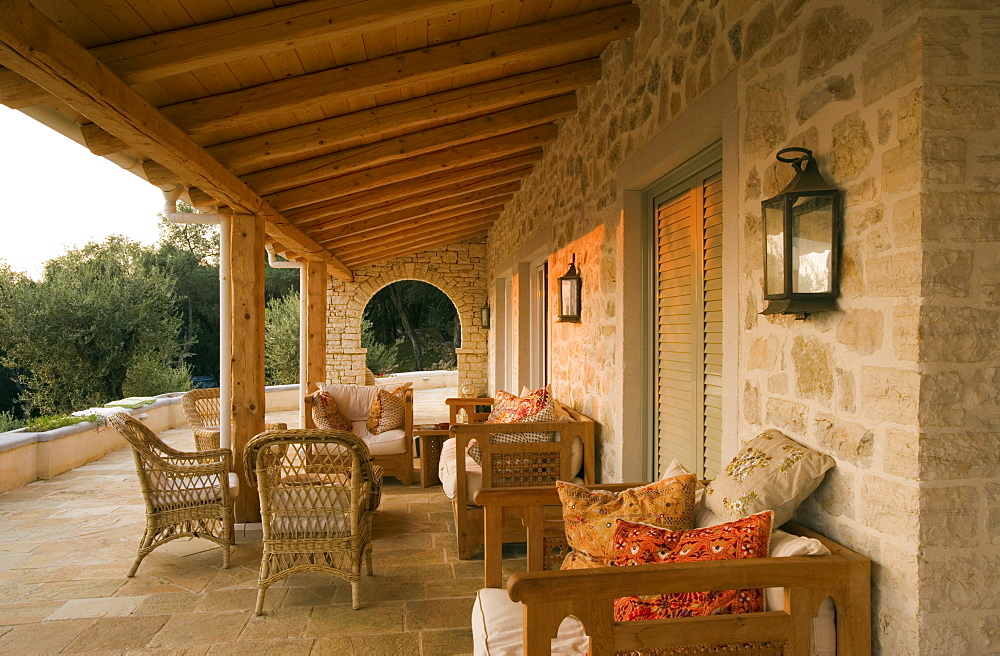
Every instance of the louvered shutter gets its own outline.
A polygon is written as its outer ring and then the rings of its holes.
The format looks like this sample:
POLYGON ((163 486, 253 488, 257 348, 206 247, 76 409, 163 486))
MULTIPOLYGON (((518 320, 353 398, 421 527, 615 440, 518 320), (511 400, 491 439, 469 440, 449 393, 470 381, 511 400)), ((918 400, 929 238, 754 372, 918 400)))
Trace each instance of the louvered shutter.
POLYGON ((655 209, 656 232, 655 329, 656 340, 655 403, 656 411, 656 461, 660 472, 674 457, 703 477, 714 477, 719 471, 721 456, 722 325, 722 204, 721 173, 717 164, 709 173, 704 172, 679 185, 659 199, 655 209))

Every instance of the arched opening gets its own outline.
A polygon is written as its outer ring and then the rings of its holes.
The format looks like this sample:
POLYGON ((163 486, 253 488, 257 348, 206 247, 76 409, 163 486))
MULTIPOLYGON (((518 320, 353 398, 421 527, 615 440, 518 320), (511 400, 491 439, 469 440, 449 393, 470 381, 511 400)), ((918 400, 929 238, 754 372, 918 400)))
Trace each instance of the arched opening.
POLYGON ((407 371, 440 370, 456 370, 458 365, 456 350, 461 347, 462 333, 461 320, 455 304, 442 290, 431 284, 416 280, 401 280, 386 285, 372 296, 363 310, 360 333, 362 347, 367 349, 366 360, 368 367, 376 376, 407 371))

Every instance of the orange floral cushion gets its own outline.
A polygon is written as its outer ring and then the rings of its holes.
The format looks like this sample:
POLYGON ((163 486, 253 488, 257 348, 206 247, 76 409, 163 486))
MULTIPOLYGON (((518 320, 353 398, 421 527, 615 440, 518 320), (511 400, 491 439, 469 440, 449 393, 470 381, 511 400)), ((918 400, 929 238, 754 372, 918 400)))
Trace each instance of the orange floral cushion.
POLYGON ((352 430, 352 422, 340 412, 334 399, 330 394, 324 391, 315 392, 314 398, 314 402, 315 411, 313 414, 313 418, 318 428, 325 429, 341 430, 351 432, 352 430))
MULTIPOLYGON (((485 423, 545 423, 558 421, 557 402, 552 398, 549 386, 545 386, 520 398, 500 390, 494 400, 494 409, 485 423), (496 403, 500 398, 500 405, 496 403)), ((553 432, 526 431, 528 432, 494 434, 490 438, 490 444, 549 442, 555 441, 557 433, 553 432)), ((471 440, 467 449, 468 454, 477 464, 482 464, 481 449, 476 440, 471 440)))
MULTIPOLYGON (((660 563, 726 560, 767 557, 773 518, 772 511, 765 511, 739 520, 706 528, 678 531, 673 531, 640 523, 618 520, 613 538, 616 555, 613 565, 620 566, 660 563)), ((764 598, 762 588, 749 589, 678 593, 615 599, 615 620, 622 621, 758 612, 764 611, 764 598)))
POLYGON ((686 474, 616 493, 603 490, 591 490, 565 482, 557 482, 557 488, 562 506, 567 539, 572 550, 563 563, 562 569, 574 569, 610 565, 615 556, 613 539, 616 519, 645 523, 677 531, 687 530, 693 526, 694 512, 694 494, 697 482, 694 474, 686 474))

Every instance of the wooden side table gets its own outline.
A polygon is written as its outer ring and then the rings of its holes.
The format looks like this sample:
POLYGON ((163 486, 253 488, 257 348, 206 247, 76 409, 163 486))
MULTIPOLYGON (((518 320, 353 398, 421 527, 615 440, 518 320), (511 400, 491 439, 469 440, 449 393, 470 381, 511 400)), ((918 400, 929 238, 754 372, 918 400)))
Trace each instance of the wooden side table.
POLYGON ((419 440, 420 460, 420 480, 421 488, 439 484, 438 469, 443 442, 448 436, 450 432, 446 429, 415 428, 412 435, 419 440))

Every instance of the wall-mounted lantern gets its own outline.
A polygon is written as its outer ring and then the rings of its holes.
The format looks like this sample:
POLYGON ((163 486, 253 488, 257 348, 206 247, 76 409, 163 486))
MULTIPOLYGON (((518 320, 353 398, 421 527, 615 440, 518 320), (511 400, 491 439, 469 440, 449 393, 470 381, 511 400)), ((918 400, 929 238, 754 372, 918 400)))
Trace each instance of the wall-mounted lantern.
POLYGON ((487 300, 481 308, 480 313, 481 327, 484 329, 490 329, 490 310, 489 301, 487 300))
POLYGON ((805 314, 818 311, 832 311, 837 309, 836 299, 839 294, 839 274, 841 219, 841 191, 830 186, 819 171, 811 151, 803 148, 784 148, 777 155, 778 160, 792 165, 797 172, 792 181, 777 196, 763 201, 765 299, 768 303, 761 314, 805 314), (800 153, 788 158, 787 153, 800 153))
POLYGON ((581 301, 582 279, 575 265, 575 253, 566 273, 558 279, 559 285, 559 303, 560 313, 558 322, 570 322, 579 323, 581 319, 581 301))

